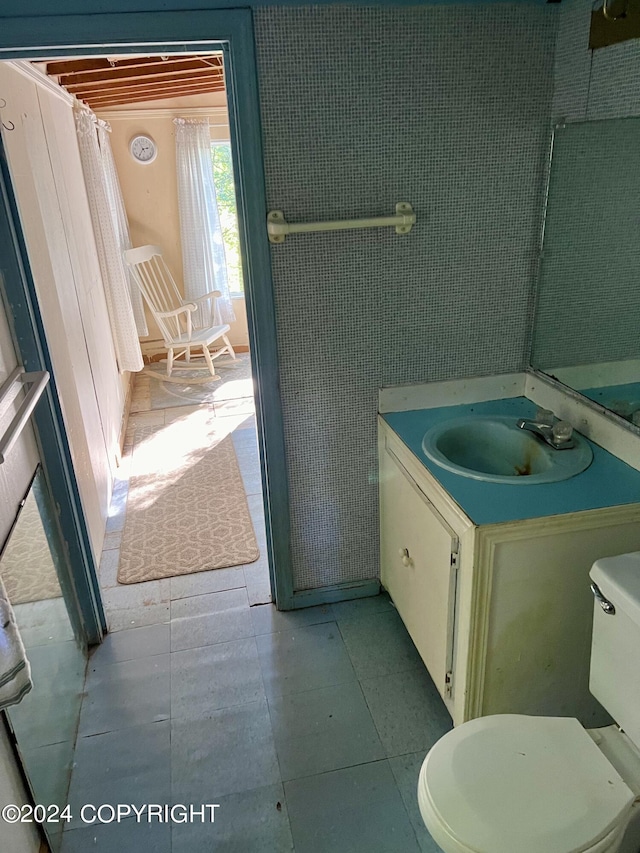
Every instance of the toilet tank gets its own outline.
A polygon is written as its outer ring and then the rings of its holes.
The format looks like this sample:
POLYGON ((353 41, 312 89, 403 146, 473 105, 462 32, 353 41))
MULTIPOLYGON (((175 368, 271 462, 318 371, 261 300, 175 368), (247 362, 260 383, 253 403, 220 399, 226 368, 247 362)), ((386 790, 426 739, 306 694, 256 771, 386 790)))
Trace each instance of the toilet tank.
POLYGON ((603 558, 595 562, 590 572, 594 593, 594 617, 590 671, 590 691, 607 710, 636 746, 640 747, 640 551, 615 557, 603 558), (599 593, 604 601, 598 599, 599 593))

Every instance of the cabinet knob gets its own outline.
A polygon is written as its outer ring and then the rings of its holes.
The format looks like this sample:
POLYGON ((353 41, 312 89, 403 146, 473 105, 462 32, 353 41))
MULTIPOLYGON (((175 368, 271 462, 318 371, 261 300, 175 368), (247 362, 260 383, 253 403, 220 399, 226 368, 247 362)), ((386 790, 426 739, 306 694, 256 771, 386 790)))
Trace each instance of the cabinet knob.
POLYGON ((402 564, 405 566, 410 566, 413 562, 410 556, 407 548, 402 548, 398 551, 401 558, 402 564))

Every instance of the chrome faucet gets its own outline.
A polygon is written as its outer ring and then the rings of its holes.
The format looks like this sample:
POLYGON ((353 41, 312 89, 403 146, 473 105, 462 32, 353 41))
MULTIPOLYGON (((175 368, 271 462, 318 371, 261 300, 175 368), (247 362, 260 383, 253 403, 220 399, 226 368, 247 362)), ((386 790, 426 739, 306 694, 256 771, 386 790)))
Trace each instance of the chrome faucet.
POLYGON ((521 419, 517 421, 518 428, 527 430, 535 434, 553 448, 558 450, 571 449, 576 445, 573 436, 573 427, 568 421, 558 419, 551 410, 543 409, 538 409, 534 420, 521 419))

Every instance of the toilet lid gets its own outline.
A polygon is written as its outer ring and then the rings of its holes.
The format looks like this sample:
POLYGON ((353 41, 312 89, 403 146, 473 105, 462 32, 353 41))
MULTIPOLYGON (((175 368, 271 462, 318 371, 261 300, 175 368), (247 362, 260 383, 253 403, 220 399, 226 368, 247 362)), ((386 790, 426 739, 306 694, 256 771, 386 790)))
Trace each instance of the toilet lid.
POLYGON ((427 755, 420 777, 419 796, 427 801, 450 835, 464 848, 482 853, 578 853, 590 848, 623 820, 631 807, 634 795, 577 720, 570 718, 531 717, 520 715, 496 715, 470 721, 456 728, 440 739, 427 755))

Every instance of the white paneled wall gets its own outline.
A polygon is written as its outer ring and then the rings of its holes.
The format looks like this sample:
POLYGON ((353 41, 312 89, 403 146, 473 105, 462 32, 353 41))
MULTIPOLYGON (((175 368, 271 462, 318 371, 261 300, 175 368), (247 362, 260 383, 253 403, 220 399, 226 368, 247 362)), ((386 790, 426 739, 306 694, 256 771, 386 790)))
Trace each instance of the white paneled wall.
POLYGON ((115 474, 116 460, 128 374, 125 382, 118 372, 116 365, 116 355, 108 323, 108 312, 89 209, 79 152, 75 144, 76 134, 72 110, 64 101, 46 90, 38 89, 38 97, 68 251, 73 273, 79 311, 91 370, 110 469, 115 474))
POLYGON ((88 524, 93 552, 97 560, 102 548, 113 477, 119 451, 118 440, 123 413, 126 382, 118 375, 102 283, 95 253, 94 239, 78 153, 71 105, 18 70, 10 63, 0 63, 0 89, 6 93, 7 106, 2 118, 16 127, 4 137, 7 155, 49 347, 83 507, 88 524))

